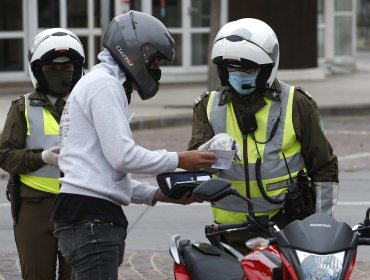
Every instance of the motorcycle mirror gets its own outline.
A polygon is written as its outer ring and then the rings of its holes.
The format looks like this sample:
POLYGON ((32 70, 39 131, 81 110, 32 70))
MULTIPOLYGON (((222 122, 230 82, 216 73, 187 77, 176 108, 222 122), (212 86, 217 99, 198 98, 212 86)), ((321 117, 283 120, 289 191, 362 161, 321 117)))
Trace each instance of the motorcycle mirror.
POLYGON ((179 171, 162 173, 157 175, 156 177, 158 185, 164 194, 168 197, 176 199, 180 198, 187 192, 192 192, 194 188, 198 186, 201 183, 211 178, 211 175, 206 171, 200 170, 202 171, 179 171))
POLYGON ((193 195, 197 196, 199 198, 204 201, 213 202, 217 201, 225 197, 226 196, 234 193, 234 191, 231 187, 231 185, 230 181, 220 178, 214 178, 202 183, 193 190, 193 195))

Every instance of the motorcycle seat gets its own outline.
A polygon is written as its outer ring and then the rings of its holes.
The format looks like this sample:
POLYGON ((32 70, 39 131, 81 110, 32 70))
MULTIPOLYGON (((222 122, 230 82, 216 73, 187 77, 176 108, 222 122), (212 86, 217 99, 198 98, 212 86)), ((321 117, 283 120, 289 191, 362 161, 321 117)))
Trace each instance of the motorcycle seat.
POLYGON ((183 249, 183 253, 184 261, 186 265, 191 278, 192 279, 203 280, 201 279, 224 280, 241 280, 244 274, 242 269, 241 264, 237 259, 220 249, 210 244, 204 243, 199 243, 197 244, 192 244, 192 246, 187 246, 183 249))

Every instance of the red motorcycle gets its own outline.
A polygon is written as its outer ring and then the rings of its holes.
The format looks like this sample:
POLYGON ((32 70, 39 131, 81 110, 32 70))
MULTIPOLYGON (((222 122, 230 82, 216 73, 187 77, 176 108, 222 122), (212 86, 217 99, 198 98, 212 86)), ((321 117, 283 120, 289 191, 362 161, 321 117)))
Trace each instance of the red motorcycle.
MULTIPOLYGON (((302 220, 293 221, 280 231, 272 222, 262 223, 257 219, 249 218, 250 222, 222 225, 214 225, 206 226, 206 236, 212 244, 199 242, 192 240, 180 239, 179 235, 171 236, 169 250, 174 262, 174 276, 176 280, 223 280, 227 279, 278 280, 302 279, 311 280, 349 280, 355 264, 357 248, 360 245, 370 245, 370 231, 369 208, 366 213, 365 221, 352 228, 348 224, 340 222, 322 213, 315 213, 302 220), (255 238, 247 241, 246 245, 250 251, 244 256, 230 246, 216 240, 215 236, 228 233, 232 231, 248 231, 263 227, 269 234, 271 238, 255 238)), ((205 181, 194 187, 195 183, 190 181, 182 182, 172 182, 174 186, 187 188, 191 185, 194 189, 192 193, 205 201, 215 202, 227 196, 232 195, 242 196, 233 189, 229 181, 217 178, 205 181)))

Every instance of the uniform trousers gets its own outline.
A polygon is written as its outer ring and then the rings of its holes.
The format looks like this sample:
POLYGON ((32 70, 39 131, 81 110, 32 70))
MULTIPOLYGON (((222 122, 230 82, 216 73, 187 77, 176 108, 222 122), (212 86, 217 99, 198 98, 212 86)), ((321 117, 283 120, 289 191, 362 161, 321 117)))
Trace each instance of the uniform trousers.
POLYGON ((55 280, 53 279, 65 280, 70 279, 71 271, 70 266, 65 261, 58 249, 58 240, 53 234, 53 224, 51 221, 51 214, 53 210, 54 201, 54 197, 22 197, 18 219, 18 223, 14 227, 15 240, 19 256, 22 274, 22 278, 26 280, 55 280), (58 267, 58 278, 56 278, 57 269, 58 267))

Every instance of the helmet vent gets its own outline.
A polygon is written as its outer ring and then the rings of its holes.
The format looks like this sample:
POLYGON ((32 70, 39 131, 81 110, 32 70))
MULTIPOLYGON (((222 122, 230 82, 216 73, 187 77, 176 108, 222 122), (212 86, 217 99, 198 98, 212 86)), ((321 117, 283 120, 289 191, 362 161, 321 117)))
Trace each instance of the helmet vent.
POLYGON ((245 40, 245 39, 239 36, 235 35, 230 35, 232 36, 227 36, 226 38, 227 40, 232 42, 236 42, 240 41, 245 40))
POLYGON ((57 32, 50 35, 55 36, 64 36, 69 35, 67 33, 63 32, 57 32))

